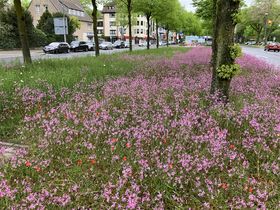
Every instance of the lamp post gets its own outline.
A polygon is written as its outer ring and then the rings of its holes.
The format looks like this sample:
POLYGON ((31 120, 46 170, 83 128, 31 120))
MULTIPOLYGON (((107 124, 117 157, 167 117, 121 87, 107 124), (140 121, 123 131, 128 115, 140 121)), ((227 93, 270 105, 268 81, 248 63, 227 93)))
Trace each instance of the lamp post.
POLYGON ((66 37, 66 27, 65 14, 65 10, 64 5, 62 6, 63 10, 63 21, 64 31, 63 29, 64 33, 64 42, 67 42, 66 37))
POLYGON ((268 14, 266 11, 265 16, 264 30, 264 43, 266 46, 267 42, 267 20, 268 14))

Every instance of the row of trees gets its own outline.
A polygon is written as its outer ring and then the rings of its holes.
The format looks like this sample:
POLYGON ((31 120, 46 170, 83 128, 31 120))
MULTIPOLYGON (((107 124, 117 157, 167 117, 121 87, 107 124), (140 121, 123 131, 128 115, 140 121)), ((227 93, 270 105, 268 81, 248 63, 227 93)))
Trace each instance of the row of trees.
MULTIPOLYGON (((178 0, 172 0, 174 1, 166 0, 115 0, 114 3, 116 4, 118 16, 125 17, 128 19, 121 21, 127 23, 127 27, 129 31, 129 48, 132 52, 132 34, 133 16, 136 14, 142 14, 146 17, 148 25, 148 33, 146 34, 150 34, 151 19, 156 23, 157 44, 157 48, 159 46, 158 29, 160 27, 164 27, 167 31, 167 36, 169 33, 169 31, 182 32, 186 34, 200 34, 202 30, 201 25, 200 19, 192 13, 186 11, 181 5, 178 0)), ((89 2, 93 8, 92 14, 93 20, 93 26, 94 36, 96 51, 95 51, 97 56, 99 55, 99 51, 97 31, 97 17, 98 13, 97 9, 97 5, 106 3, 108 1, 100 0, 91 0, 91 2, 84 0, 82 5, 89 6, 89 2)), ((147 49, 151 48, 150 47, 150 36, 148 35, 147 38, 147 49)))
MULTIPOLYGON (((243 42, 249 39, 255 39, 257 43, 264 40, 273 40, 274 36, 278 40, 280 40, 280 0, 255 0, 252 5, 248 7, 242 1, 241 4, 242 8, 238 15, 238 20, 235 31, 236 39, 239 42, 243 42)), ((213 25, 209 24, 212 19, 214 14, 213 7, 213 0, 193 0, 193 4, 197 9, 196 14, 202 18, 203 23, 204 29, 208 30, 210 35, 212 30, 213 25)))

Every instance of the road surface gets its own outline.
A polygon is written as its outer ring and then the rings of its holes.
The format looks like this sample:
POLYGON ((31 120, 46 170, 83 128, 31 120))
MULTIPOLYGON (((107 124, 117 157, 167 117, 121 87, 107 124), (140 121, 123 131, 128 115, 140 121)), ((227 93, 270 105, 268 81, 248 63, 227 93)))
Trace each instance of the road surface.
MULTIPOLYGON (((78 57, 91 56, 95 56, 95 52, 94 51, 82 52, 73 52, 61 54, 46 54, 41 50, 31 50, 31 54, 32 60, 48 59, 53 58, 65 58, 78 57)), ((5 64, 15 62, 23 62, 22 53, 20 50, 13 50, 9 51, 0 51, 0 64, 5 64)), ((127 47, 126 49, 122 49, 104 50, 100 50, 100 54, 109 54, 116 53, 129 50, 127 47)), ((133 46, 133 50, 137 50, 146 49, 146 47, 143 47, 133 46)), ((155 48, 155 45, 152 45, 151 48, 155 48)))
POLYGON ((280 52, 275 52, 269 51, 271 52, 264 51, 264 48, 259 48, 243 46, 242 48, 244 53, 255 56, 256 57, 265 60, 267 63, 272 64, 280 68, 280 52))

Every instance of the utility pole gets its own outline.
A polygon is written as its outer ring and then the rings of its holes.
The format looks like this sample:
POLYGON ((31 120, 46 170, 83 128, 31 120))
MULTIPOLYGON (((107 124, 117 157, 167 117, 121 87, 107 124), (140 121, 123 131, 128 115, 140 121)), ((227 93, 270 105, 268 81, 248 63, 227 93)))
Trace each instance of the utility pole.
POLYGON ((66 37, 66 25, 65 16, 65 12, 64 5, 62 5, 63 9, 63 19, 64 33, 64 42, 67 42, 66 37))
POLYGON ((267 45, 267 22, 268 18, 267 20, 268 14, 269 13, 265 13, 265 17, 264 30, 264 44, 267 45))

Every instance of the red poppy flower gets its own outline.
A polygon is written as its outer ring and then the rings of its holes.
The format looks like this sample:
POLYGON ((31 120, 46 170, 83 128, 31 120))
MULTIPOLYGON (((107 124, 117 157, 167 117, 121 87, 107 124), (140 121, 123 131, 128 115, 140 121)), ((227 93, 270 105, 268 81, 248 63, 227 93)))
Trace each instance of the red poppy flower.
POLYGON ((82 164, 82 160, 79 159, 77 162, 78 165, 81 165, 82 164))
POLYGON ((35 166, 34 169, 38 172, 42 171, 40 170, 42 169, 38 166, 35 166))
POLYGON ((232 143, 229 147, 231 149, 235 149, 235 147, 232 143))
POLYGON ((91 165, 92 165, 96 164, 96 160, 92 159, 90 161, 91 165))
POLYGON ((125 155, 123 158, 123 161, 126 161, 127 159, 127 157, 125 155))
POLYGON ((31 162, 27 161, 26 161, 25 165, 28 167, 32 166, 31 165, 31 162))
POLYGON ((126 143, 126 147, 129 148, 131 147, 131 144, 130 143, 126 143))

